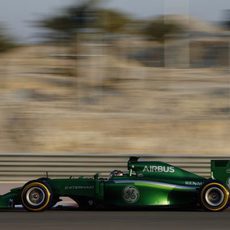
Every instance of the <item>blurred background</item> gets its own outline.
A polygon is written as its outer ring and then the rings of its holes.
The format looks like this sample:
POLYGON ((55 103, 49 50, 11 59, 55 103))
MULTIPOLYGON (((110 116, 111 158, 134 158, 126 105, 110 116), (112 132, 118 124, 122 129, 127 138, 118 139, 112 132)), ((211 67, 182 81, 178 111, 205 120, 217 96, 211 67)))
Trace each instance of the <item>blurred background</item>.
POLYGON ((95 153, 126 153, 187 154, 191 155, 198 154, 230 154, 230 77, 229 73, 230 55, 230 4, 229 0, 141 0, 70 0, 66 1, 56 0, 37 1, 31 0, 10 1, 0 0, 0 152, 58 153, 62 152, 95 153))

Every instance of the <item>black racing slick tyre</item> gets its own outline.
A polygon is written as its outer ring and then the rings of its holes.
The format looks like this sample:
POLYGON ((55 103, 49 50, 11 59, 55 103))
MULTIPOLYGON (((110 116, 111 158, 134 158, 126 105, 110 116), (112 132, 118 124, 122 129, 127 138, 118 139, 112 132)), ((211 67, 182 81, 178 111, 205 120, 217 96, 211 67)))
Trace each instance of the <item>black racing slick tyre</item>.
POLYGON ((202 186, 200 193, 200 202, 202 206, 205 210, 214 212, 221 211, 227 208, 229 201, 229 192, 227 188, 222 184, 216 181, 210 181, 202 186))
POLYGON ((30 182, 29 182, 22 188, 21 197, 22 204, 25 209, 29 211, 36 212, 43 211, 49 208, 52 204, 52 192, 50 186, 46 183, 39 181, 32 181, 30 182))

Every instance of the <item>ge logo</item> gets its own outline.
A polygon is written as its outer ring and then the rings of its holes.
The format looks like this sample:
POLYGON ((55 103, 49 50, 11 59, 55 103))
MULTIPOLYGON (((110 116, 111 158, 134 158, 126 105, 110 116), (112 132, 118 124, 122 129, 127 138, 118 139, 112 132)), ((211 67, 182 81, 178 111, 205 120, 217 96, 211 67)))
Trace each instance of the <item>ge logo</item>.
POLYGON ((140 195, 139 192, 136 187, 132 186, 128 186, 124 188, 123 193, 123 199, 128 203, 134 203, 138 200, 140 195))

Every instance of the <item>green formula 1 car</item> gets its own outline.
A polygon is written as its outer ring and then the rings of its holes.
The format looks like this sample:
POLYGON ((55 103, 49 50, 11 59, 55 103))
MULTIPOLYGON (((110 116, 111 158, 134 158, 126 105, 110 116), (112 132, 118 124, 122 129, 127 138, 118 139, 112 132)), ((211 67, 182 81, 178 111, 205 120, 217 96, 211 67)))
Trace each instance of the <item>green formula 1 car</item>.
POLYGON ((226 160, 211 160, 211 171, 212 179, 207 179, 178 167, 159 161, 140 161, 135 157, 131 157, 128 162, 128 169, 127 173, 117 170, 112 171, 109 178, 100 178, 98 174, 91 178, 74 178, 58 179, 42 178, 28 182, 22 187, 13 189, 7 194, 0 196, 0 208, 13 208, 17 205, 22 205, 26 210, 35 212, 49 209, 59 202, 61 197, 68 197, 77 202, 80 208, 86 208, 98 206, 103 207, 135 208, 156 207, 162 206, 171 207, 201 207, 209 211, 221 211, 228 207, 229 201, 229 185, 230 161, 226 160))

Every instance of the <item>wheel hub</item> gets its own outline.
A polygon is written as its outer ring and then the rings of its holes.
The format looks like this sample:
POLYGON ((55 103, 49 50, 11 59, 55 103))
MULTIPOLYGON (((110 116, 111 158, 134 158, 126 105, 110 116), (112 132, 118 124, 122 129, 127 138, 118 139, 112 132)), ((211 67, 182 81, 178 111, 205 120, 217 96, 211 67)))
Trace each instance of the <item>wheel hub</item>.
POLYGON ((217 207, 218 206, 222 203, 224 199, 224 195, 223 191, 220 188, 216 187, 212 187, 214 188, 209 188, 206 193, 205 198, 206 202, 211 206, 217 207))
POLYGON ((45 194, 43 190, 41 188, 37 187, 33 187, 29 189, 26 194, 26 199, 29 204, 33 206, 38 206, 42 204, 44 202, 45 198, 45 194))

